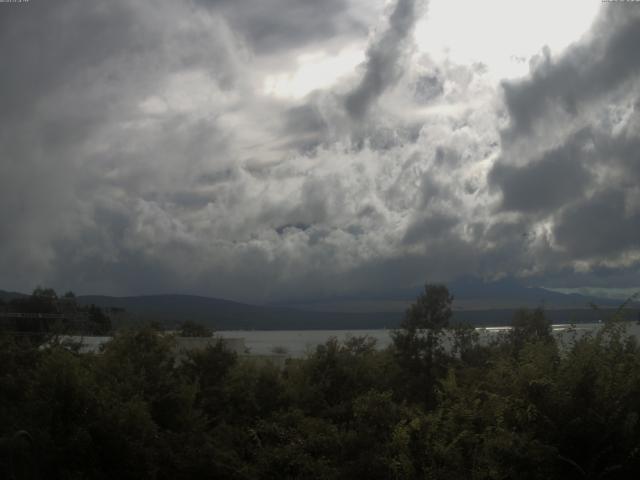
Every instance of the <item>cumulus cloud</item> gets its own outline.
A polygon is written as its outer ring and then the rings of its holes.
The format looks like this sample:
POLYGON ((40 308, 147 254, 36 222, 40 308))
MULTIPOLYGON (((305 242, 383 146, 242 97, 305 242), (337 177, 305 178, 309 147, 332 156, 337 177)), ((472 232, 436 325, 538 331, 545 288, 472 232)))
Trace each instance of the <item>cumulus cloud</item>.
POLYGON ((371 44, 367 51, 367 58, 364 68, 364 74, 358 86, 348 94, 345 100, 345 106, 350 116, 359 120, 363 118, 371 106, 382 93, 396 81, 401 74, 406 47, 405 43, 411 38, 411 33, 417 17, 417 2, 413 0, 398 0, 389 19, 389 26, 379 38, 371 44))
POLYGON ((591 180, 591 174, 586 165, 593 153, 590 148, 593 143, 585 143, 589 137, 579 132, 574 138, 558 147, 543 153, 540 159, 533 159, 528 163, 521 166, 516 166, 499 162, 495 164, 489 175, 489 184, 498 187, 502 193, 502 208, 509 211, 550 213, 576 199, 581 197, 586 193, 591 180), (581 137, 586 137, 584 141, 581 137))
MULTIPOLYGON (((97 208, 131 212, 137 196, 151 195, 172 180, 171 175, 188 175, 189 167, 182 163, 168 169, 163 167, 188 155, 197 163, 198 155, 215 147, 224 151, 224 140, 216 137, 215 120, 185 118, 177 108, 164 115, 158 113, 173 101, 170 94, 156 101, 155 110, 150 108, 153 92, 161 91, 196 61, 213 86, 232 77, 234 72, 223 28, 211 29, 216 20, 192 16, 193 29, 199 30, 199 40, 209 38, 215 49, 205 42, 197 43, 171 20, 175 7, 167 1, 156 12, 149 12, 129 2, 114 2, 108 6, 88 6, 83 2, 68 0, 55 5, 48 2, 34 2, 25 8, 2 9, 2 41, 13 46, 1 54, 8 73, 0 81, 2 161, 0 165, 2 184, 2 223, 12 227, 4 231, 2 259, 15 265, 5 280, 18 279, 22 283, 47 280, 59 258, 59 245, 98 235, 89 233, 93 229, 101 232, 106 226, 94 224, 97 208), (206 68, 216 63, 225 65, 225 74, 206 68)), ((98 256, 114 257, 97 246, 86 243, 79 250, 96 250, 98 256)))
POLYGON ((530 77, 518 82, 505 82, 503 86, 511 123, 510 128, 514 135, 527 134, 537 121, 545 119, 549 115, 564 113, 570 116, 574 116, 585 111, 589 104, 601 99, 617 89, 629 88, 630 84, 636 83, 640 67, 640 59, 634 53, 640 40, 640 18, 634 9, 604 8, 600 17, 587 37, 573 46, 557 62, 551 59, 549 49, 545 49, 541 56, 532 61, 533 70, 530 77))
POLYGON ((423 11, 418 1, 401 0, 384 9, 383 2, 266 0, 253 2, 160 0, 151 8, 125 0, 95 6, 76 0, 45 2, 33 0, 25 7, 0 10, 3 73, 0 77, 0 223, 0 288, 27 290, 38 283, 90 293, 125 294, 171 292, 194 293, 255 301, 311 298, 418 285, 426 279, 447 280, 459 275, 527 275, 567 284, 571 275, 606 275, 630 282, 639 246, 632 233, 638 226, 638 87, 636 71, 622 61, 637 30, 637 17, 608 15, 598 23, 591 34, 559 56, 540 61, 528 78, 504 83, 503 98, 482 65, 456 65, 448 60, 436 61, 414 48, 411 31, 423 11), (343 46, 364 46, 365 63, 326 89, 313 91, 301 99, 270 95, 263 82, 273 70, 294 72, 302 51, 336 52, 343 46), (593 216, 607 216, 583 242, 593 216), (619 78, 609 79, 609 69, 618 68, 619 78), (580 92, 572 92, 568 85, 580 81, 580 92))
POLYGON ((640 37, 640 15, 636 8, 603 8, 600 17, 586 36, 554 59, 548 50, 532 62, 532 74, 525 79, 503 83, 504 96, 510 122, 502 134, 501 155, 488 175, 489 185, 500 193, 499 209, 520 215, 527 232, 532 232, 547 245, 536 259, 535 271, 561 282, 553 272, 562 270, 565 280, 571 276, 593 280, 591 273, 603 268, 616 269, 637 269, 640 260, 637 236, 637 179, 638 109, 640 65, 632 52, 640 37))
POLYGON ((197 0, 200 4, 220 13, 228 20, 234 30, 259 54, 271 53, 291 49, 296 49, 324 39, 336 39, 336 37, 367 34, 366 15, 355 11, 347 0, 326 0, 321 2, 290 0, 252 0, 239 3, 234 0, 197 0))
POLYGON ((640 229, 640 211, 634 206, 629 205, 624 191, 607 189, 565 210, 559 219, 554 231, 558 245, 577 258, 605 257, 615 259, 631 249, 640 249, 640 239, 637 234, 640 229))

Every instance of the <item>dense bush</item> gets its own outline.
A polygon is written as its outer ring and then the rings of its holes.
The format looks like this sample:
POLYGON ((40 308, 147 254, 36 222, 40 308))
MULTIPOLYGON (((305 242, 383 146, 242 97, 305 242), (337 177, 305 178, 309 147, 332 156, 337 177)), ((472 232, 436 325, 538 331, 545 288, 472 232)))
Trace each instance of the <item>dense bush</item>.
POLYGON ((635 339, 626 335, 622 324, 612 321, 596 333, 574 338, 561 348, 554 339, 542 311, 517 313, 512 332, 489 345, 481 345, 471 328, 448 328, 450 298, 444 290, 427 289, 394 337, 393 346, 377 352, 371 339, 354 338, 342 343, 333 338, 306 359, 289 361, 283 369, 238 358, 218 344, 192 354, 179 364, 174 359, 171 339, 151 329, 120 332, 100 355, 80 355, 59 346, 38 349, 19 338, 0 336, 0 478, 13 478, 294 479, 531 479, 634 478, 640 470, 640 350, 635 339), (454 335, 452 348, 441 347, 444 334, 454 335))

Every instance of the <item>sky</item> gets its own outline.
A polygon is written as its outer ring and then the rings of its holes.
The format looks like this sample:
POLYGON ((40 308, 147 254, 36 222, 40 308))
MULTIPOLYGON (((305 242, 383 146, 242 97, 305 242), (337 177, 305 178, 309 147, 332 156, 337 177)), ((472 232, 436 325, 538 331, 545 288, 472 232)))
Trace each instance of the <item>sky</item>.
POLYGON ((640 3, 591 0, 429 0, 112 0, 105 2, 29 0, 0 6, 0 289, 29 291, 37 284, 83 293, 111 294, 188 293, 255 302, 296 301, 383 292, 470 276, 490 280, 509 278, 526 284, 563 289, 632 289, 640 285, 640 3))

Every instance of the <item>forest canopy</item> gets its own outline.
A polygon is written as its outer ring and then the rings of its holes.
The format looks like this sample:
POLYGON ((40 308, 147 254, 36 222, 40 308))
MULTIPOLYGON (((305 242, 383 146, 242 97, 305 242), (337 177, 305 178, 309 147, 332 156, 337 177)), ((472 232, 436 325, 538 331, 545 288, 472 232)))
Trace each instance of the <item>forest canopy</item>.
POLYGON ((614 318, 594 333, 567 335, 561 343, 553 335, 542 310, 522 311, 514 318, 512 330, 483 345, 472 327, 448 326, 452 298, 444 287, 428 286, 407 313, 389 348, 378 351, 372 338, 331 339, 303 359, 290 359, 283 368, 228 352, 221 341, 177 361, 173 351, 173 337, 147 327, 118 331, 100 354, 80 354, 55 343, 40 349, 21 337, 0 336, 0 477, 13 478, 286 479, 514 479, 633 478, 640 468, 640 349, 635 338, 626 334, 624 323, 614 318), (452 347, 444 348, 445 335, 453 336, 452 347))

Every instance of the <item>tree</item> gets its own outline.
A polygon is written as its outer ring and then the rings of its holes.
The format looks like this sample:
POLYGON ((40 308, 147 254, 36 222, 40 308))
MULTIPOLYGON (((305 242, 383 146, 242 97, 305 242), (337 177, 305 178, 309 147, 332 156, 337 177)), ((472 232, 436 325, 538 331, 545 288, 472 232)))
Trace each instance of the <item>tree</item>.
POLYGON ((452 353, 459 358, 462 363, 468 365, 476 365, 481 364, 485 355, 486 351, 479 343, 479 335, 474 326, 468 323, 459 323, 454 326, 452 330, 452 353))
POLYGON ((38 298, 44 298, 52 300, 54 300, 58 298, 57 294, 54 289, 50 288, 44 288, 40 286, 38 286, 32 291, 32 296, 38 298))
POLYGON ((449 321, 452 315, 451 305, 454 299, 445 285, 426 284, 424 291, 408 309, 399 329, 391 333, 398 361, 407 376, 405 384, 409 394, 415 400, 423 400, 428 407, 433 406, 435 399, 435 383, 438 376, 444 373, 442 341, 443 330, 449 326, 449 321))
POLYGON ((553 341, 551 323, 546 317, 542 308, 539 307, 532 311, 521 309, 515 312, 511 325, 512 329, 510 333, 510 337, 515 351, 520 351, 525 344, 537 342, 549 343, 553 341))
POLYGON ((100 335, 105 335, 111 332, 112 328, 111 321, 108 315, 105 314, 103 310, 99 307, 93 304, 91 304, 86 310, 88 314, 90 333, 100 335))
POLYGON ((178 335, 182 337, 211 337, 213 333, 212 329, 203 325, 193 321, 188 320, 181 323, 178 331, 178 335))
POLYGON ((20 313, 56 313, 58 296, 54 290, 50 288, 45 288, 38 286, 33 290, 32 295, 26 297, 14 298, 9 303, 9 307, 13 310, 20 313))
POLYGON ((227 402, 224 386, 230 371, 237 364, 237 354, 227 349, 221 338, 213 344, 208 345, 205 349, 188 351, 185 360, 180 367, 181 371, 191 383, 196 384, 198 388, 196 403, 211 419, 215 419, 222 414, 224 407, 227 402))

